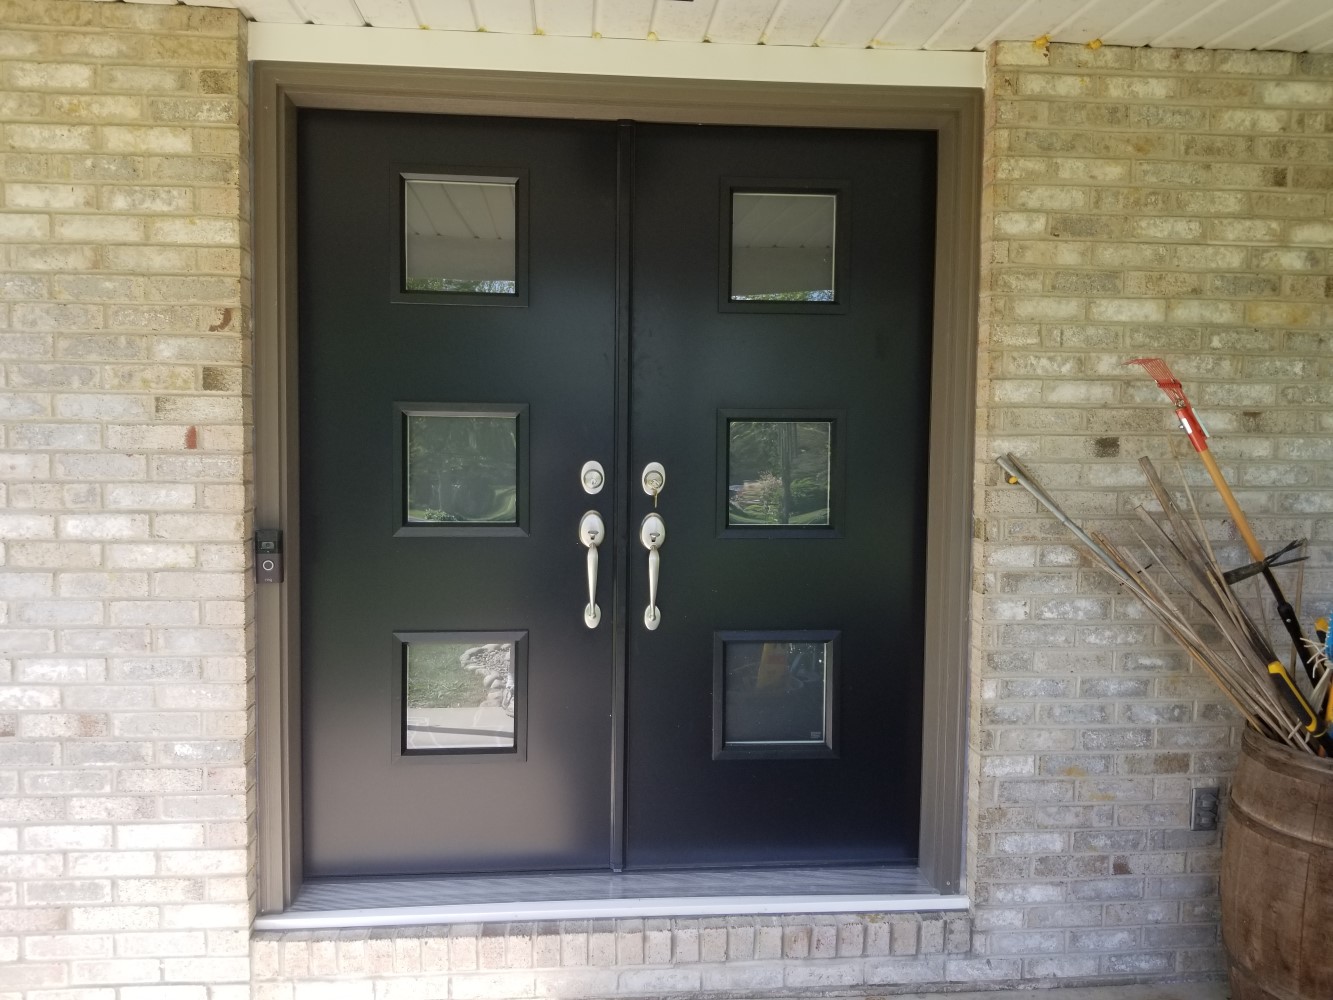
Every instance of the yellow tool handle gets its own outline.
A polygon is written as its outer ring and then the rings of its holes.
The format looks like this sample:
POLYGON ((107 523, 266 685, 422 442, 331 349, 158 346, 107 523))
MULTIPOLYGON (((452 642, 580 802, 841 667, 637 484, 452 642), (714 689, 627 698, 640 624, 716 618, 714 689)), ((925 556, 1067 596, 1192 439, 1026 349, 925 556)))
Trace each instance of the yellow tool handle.
POLYGON ((1253 559, 1262 562, 1265 558, 1265 554, 1259 542, 1253 533, 1245 516, 1210 451, 1202 450, 1198 454, 1236 525, 1253 559))
POLYGON ((1295 684, 1293 680, 1280 662, 1274 660, 1268 664, 1268 674, 1282 682, 1278 686, 1289 698, 1310 721, 1304 726, 1308 732, 1317 737, 1322 736, 1327 729, 1326 723, 1321 726, 1321 720, 1318 714, 1312 709, 1295 684))

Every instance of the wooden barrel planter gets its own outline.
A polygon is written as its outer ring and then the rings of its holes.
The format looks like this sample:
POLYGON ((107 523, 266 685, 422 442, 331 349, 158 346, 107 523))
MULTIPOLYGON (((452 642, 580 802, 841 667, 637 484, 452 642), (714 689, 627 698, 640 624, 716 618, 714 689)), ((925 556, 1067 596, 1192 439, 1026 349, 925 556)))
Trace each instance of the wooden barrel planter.
POLYGON ((1244 732, 1243 751, 1232 785, 1230 808, 1224 826, 1221 881, 1222 932, 1229 963, 1233 1000, 1330 1000, 1333 996, 1333 760, 1315 757, 1275 742, 1248 729, 1244 732))

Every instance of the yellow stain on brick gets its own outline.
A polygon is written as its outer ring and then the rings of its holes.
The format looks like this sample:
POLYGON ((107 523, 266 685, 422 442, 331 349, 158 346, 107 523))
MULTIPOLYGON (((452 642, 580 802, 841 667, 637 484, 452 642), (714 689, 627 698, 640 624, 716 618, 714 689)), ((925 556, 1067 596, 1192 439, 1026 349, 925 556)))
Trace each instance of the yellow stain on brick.
POLYGON ((1321 306, 1301 303, 1259 302, 1248 302, 1245 308, 1246 322, 1262 325, 1293 326, 1306 326, 1319 324, 1321 316, 1321 306))

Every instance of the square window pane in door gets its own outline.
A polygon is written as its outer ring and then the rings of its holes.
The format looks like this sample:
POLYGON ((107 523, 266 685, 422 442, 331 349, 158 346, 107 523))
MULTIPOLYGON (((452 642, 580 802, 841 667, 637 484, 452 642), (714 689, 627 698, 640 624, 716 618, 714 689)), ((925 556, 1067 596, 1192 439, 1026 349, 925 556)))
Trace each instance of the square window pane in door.
POLYGON ((727 527, 826 527, 830 525, 833 421, 765 420, 731 419, 727 427, 727 527))
POLYGON ((405 412, 406 524, 428 526, 513 525, 518 523, 519 437, 519 414, 440 412, 405 412))
POLYGON ((511 296, 518 294, 517 178, 403 174, 404 291, 430 292, 460 295, 511 296))
POLYGON ((515 750, 520 689, 514 641, 484 642, 485 636, 451 638, 448 633, 421 636, 401 635, 405 671, 402 746, 404 752, 501 751, 515 750))
POLYGON ((734 191, 731 196, 730 284, 729 295, 732 302, 834 302, 837 298, 835 248, 837 244, 837 194, 831 193, 763 191, 750 192, 734 191))
POLYGON ((792 631, 788 632, 720 632, 715 637, 714 758, 743 757, 805 757, 832 756, 834 747, 837 632, 792 631))

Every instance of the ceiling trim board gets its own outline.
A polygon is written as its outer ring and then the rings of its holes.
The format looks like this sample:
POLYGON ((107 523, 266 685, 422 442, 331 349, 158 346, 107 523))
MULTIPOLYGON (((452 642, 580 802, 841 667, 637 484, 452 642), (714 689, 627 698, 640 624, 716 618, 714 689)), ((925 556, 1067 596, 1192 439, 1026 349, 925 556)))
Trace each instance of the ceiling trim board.
POLYGON ((411 30, 304 24, 250 23, 248 53, 251 61, 483 70, 608 76, 847 85, 985 88, 985 53, 979 52, 812 48, 659 42, 624 39, 411 30))

